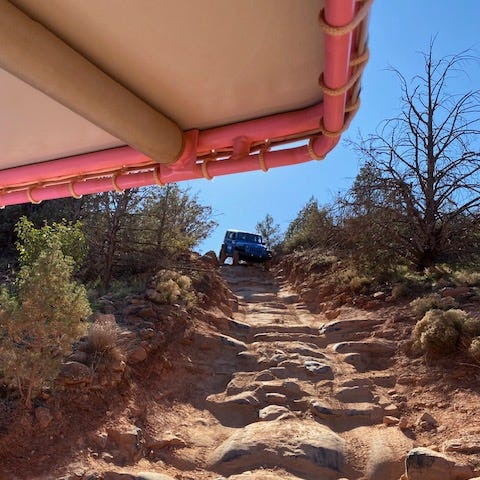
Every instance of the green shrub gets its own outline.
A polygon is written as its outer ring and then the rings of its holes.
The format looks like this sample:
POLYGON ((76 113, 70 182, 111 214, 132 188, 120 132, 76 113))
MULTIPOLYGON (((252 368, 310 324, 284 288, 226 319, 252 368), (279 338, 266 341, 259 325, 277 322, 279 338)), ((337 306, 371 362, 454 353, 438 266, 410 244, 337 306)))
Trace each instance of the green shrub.
POLYGON ((153 279, 151 289, 146 292, 149 299, 159 304, 166 304, 171 305, 177 303, 181 303, 189 306, 194 300, 194 295, 191 290, 192 286, 191 279, 187 276, 181 274, 175 271, 163 269, 158 272, 153 279))
POLYGON ((434 293, 423 297, 420 297, 409 303, 417 317, 422 317, 430 310, 436 309, 437 310, 446 310, 454 308, 458 305, 452 297, 442 297, 438 294, 434 293))
POLYGON ((86 255, 87 250, 85 237, 82 231, 82 226, 80 222, 74 223, 70 222, 54 223, 50 225, 45 224, 42 228, 35 228, 33 223, 25 217, 21 217, 14 228, 18 238, 16 246, 19 253, 21 265, 32 265, 33 263, 45 249, 45 246, 54 242, 60 249, 64 256, 69 257, 73 260, 74 268, 79 268, 86 255))
POLYGON ((466 329, 469 324, 470 318, 467 313, 462 310, 456 309, 452 309, 445 311, 437 309, 433 309, 428 311, 421 320, 417 322, 412 335, 414 348, 424 352, 439 355, 447 355, 454 352, 460 346, 460 340, 466 333, 466 329))
POLYGON ((16 290, 12 292, 2 291, 0 298, 1 321, 3 334, 0 339, 0 358, 6 382, 16 385, 27 407, 31 405, 32 397, 45 386, 51 384, 57 375, 65 355, 71 352, 71 343, 85 331, 85 321, 91 312, 84 287, 72 281, 73 260, 62 253, 59 242, 52 238, 31 262, 22 265, 16 284, 16 290))
MULTIPOLYGON (((460 333, 454 320, 455 316, 441 310, 429 310, 425 315, 415 326, 413 333, 414 347, 426 353, 432 353, 438 355, 447 355, 454 352, 457 347, 457 343, 460 337, 460 333)), ((460 310, 451 310, 448 312, 460 312, 465 313, 460 310)))

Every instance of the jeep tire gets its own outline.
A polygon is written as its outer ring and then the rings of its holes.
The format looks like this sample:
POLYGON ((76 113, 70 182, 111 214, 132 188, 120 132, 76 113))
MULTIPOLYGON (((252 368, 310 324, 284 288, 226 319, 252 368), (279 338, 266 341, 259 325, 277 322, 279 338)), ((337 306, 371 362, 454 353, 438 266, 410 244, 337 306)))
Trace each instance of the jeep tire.
POLYGON ((240 261, 240 256, 238 251, 236 249, 233 254, 233 265, 238 265, 240 261))
POLYGON ((219 264, 222 265, 224 264, 227 257, 223 245, 220 251, 219 258, 219 264))

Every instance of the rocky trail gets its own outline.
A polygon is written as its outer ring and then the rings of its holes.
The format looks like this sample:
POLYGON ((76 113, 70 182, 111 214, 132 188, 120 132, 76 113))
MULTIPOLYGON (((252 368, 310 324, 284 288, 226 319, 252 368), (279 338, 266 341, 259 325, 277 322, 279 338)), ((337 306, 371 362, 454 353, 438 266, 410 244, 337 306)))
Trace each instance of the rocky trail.
MULTIPOLYGON (((225 475, 235 475, 261 467, 283 469, 286 473, 274 472, 272 478, 336 479, 341 478, 398 479, 404 470, 403 460, 413 443, 397 428, 389 428, 386 424, 396 425, 398 410, 391 397, 396 381, 395 376, 384 370, 390 366, 395 347, 391 341, 371 336, 373 329, 382 322, 375 318, 356 319, 353 311, 347 311, 331 323, 322 314, 312 315, 285 283, 275 279, 268 273, 245 267, 224 267, 222 274, 240 303, 230 335, 243 345, 236 370, 223 392, 208 396, 209 410, 223 425, 236 428, 234 432, 209 455, 209 467, 225 475)), ((258 471, 238 478, 263 478, 258 471)))
MULTIPOLYGON (((97 406, 95 421, 78 420, 82 430, 64 437, 76 448, 64 463, 51 461, 53 452, 58 455, 61 440, 45 431, 52 443, 50 450, 43 444, 44 467, 57 473, 35 474, 0 477, 9 479, 116 480, 357 480, 464 480, 476 478, 471 458, 464 455, 453 459, 440 452, 436 436, 440 434, 438 418, 447 423, 448 412, 441 416, 449 402, 438 403, 437 397, 423 396, 429 373, 416 361, 417 374, 406 374, 398 359, 398 341, 402 326, 386 319, 385 312, 360 310, 343 306, 334 312, 312 314, 284 277, 257 268, 241 266, 223 266, 218 270, 229 305, 225 308, 210 296, 211 305, 195 312, 187 323, 179 323, 177 337, 173 336, 166 350, 136 363, 130 374, 130 385, 125 391, 121 390, 101 415, 97 406), (432 397, 435 419, 425 408, 432 397), (409 405, 410 397, 417 403, 409 405)), ((480 453, 479 430, 472 421, 469 441, 453 440, 454 452, 480 453)), ((465 419, 479 407, 478 394, 472 393, 466 402, 471 408, 450 431, 442 424, 444 439, 459 432, 465 419)), ((134 307, 139 311, 147 311, 145 302, 137 299, 134 307)), ((149 320, 149 335, 153 335, 154 320, 149 320)), ((72 450, 64 447, 65 459, 72 450)), ((122 320, 128 325, 130 316, 122 320)))

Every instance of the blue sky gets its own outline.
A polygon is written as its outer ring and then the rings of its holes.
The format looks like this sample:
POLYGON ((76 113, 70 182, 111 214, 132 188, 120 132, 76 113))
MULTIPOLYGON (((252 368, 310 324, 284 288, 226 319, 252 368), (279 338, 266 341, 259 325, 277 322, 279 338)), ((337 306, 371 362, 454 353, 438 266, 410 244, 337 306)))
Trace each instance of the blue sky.
MULTIPOLYGON (((400 110, 400 92, 398 80, 388 66, 396 67, 408 80, 423 70, 422 52, 428 50, 430 40, 436 36, 434 54, 437 58, 472 48, 475 56, 480 57, 480 0, 375 0, 370 17, 369 42, 371 57, 363 76, 361 97, 362 105, 344 138, 357 139, 359 131, 364 136, 373 133, 382 120, 395 116, 400 110)), ((181 183, 191 188, 191 193, 197 193, 202 203, 213 207, 218 227, 210 237, 200 245, 199 250, 203 253, 209 250, 219 251, 226 228, 235 228, 253 231, 257 222, 263 219, 268 212, 284 231, 302 207, 313 196, 322 204, 332 202, 338 192, 343 192, 350 186, 358 171, 361 160, 342 142, 321 162, 311 162, 301 165, 271 169, 268 173, 256 172, 219 177, 209 182, 203 180, 181 183)), ((480 63, 467 65, 471 83, 468 88, 480 88, 480 63)), ((449 91, 456 92, 456 85, 450 84, 449 91)))

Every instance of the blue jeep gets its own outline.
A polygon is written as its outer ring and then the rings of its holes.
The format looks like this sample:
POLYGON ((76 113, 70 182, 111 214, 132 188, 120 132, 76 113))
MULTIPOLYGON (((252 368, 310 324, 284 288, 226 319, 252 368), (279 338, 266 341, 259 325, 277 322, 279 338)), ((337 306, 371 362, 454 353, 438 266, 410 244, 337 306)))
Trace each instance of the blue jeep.
POLYGON ((225 235, 224 242, 222 245, 219 256, 219 260, 220 264, 224 264, 226 258, 231 257, 235 266, 241 261, 244 261, 248 263, 264 263, 267 268, 272 257, 272 252, 267 248, 262 239, 261 235, 235 230, 228 230, 225 235))

